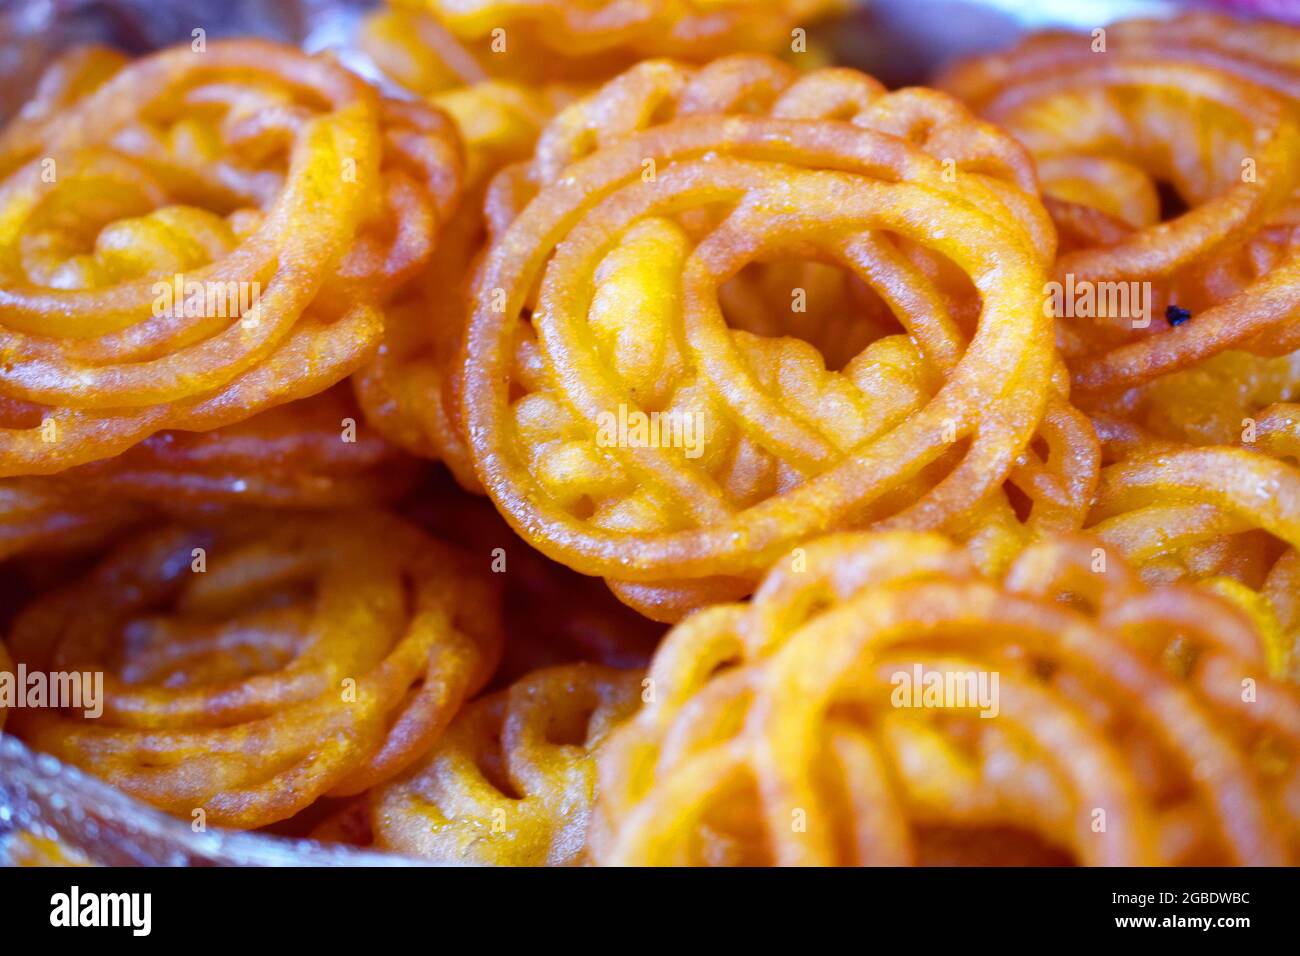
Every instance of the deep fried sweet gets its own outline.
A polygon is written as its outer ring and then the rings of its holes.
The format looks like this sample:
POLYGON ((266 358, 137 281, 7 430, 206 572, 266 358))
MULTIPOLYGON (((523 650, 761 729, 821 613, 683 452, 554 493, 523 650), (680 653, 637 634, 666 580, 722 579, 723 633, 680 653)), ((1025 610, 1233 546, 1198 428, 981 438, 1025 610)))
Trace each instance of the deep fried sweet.
POLYGON ((0 476, 52 473, 115 455, 160 430, 203 431, 244 420, 262 410, 320 392, 361 365, 379 343, 382 300, 427 262, 437 229, 455 202, 460 171, 459 147, 450 119, 430 106, 383 100, 361 80, 331 61, 262 41, 244 40, 165 50, 119 69, 92 56, 59 67, 36 106, 0 135, 0 210, 9 226, 0 247, 0 476))
POLYGON ((31 745, 93 773, 132 795, 187 819, 201 810, 207 823, 251 828, 286 818, 324 795, 353 795, 396 775, 433 744, 464 701, 488 680, 500 655, 499 597, 489 576, 471 568, 465 555, 382 512, 351 512, 335 516, 284 516, 227 523, 222 527, 167 527, 135 538, 116 550, 84 579, 42 596, 17 618, 8 644, 15 657, 33 669, 106 671, 104 709, 98 720, 74 711, 21 711, 10 728, 31 745))
POLYGON ((1031 536, 1081 524, 1095 473, 1097 446, 1086 420, 1068 405, 1041 298, 1054 241, 1027 156, 1017 144, 943 95, 921 89, 887 93, 871 78, 847 69, 799 75, 776 60, 730 56, 698 71, 663 61, 645 62, 559 114, 543 133, 530 167, 503 171, 488 197, 488 218, 503 224, 477 279, 463 402, 476 471, 491 497, 525 539, 570 568, 609 579, 622 599, 658 620, 671 620, 701 604, 746 593, 764 567, 792 544, 817 532, 883 521, 978 538, 994 567, 1031 536), (839 272, 822 325, 806 322, 801 305, 817 288, 788 285, 818 272, 839 272), (1030 502, 1027 533, 1001 488, 1009 479, 1030 502), (788 313, 764 312, 754 303, 783 281, 788 313))
POLYGON ((583 861, 587 825, 595 789, 594 756, 612 728, 634 713, 639 703, 642 675, 583 663, 534 672, 505 690, 472 703, 453 723, 433 750, 404 776, 372 793, 372 824, 376 846, 439 862, 508 865, 567 865, 583 861))
POLYGON ((682 623, 667 638, 650 670, 650 703, 610 738, 598 757, 600 795, 589 846, 603 864, 884 864, 1022 861, 1026 850, 1088 864, 1281 864, 1300 860, 1300 692, 1269 676, 1266 647, 1247 616, 1204 590, 1188 586, 1147 587, 1115 556, 1072 537, 1028 548, 1001 582, 977 574, 967 555, 938 536, 898 533, 831 536, 788 558, 772 571, 751 604, 710 607, 682 623))
POLYGON ((527 0, 523 3, 494 0, 394 0, 395 12, 381 16, 369 29, 372 44, 385 39, 389 65, 410 84, 445 84, 447 72, 469 81, 474 65, 491 75, 534 80, 604 79, 646 57, 665 56, 700 62, 726 54, 746 52, 777 53, 795 46, 796 32, 848 7, 845 0, 786 0, 778 5, 762 0, 637 0, 631 3, 606 0, 527 0), (436 56, 402 56, 394 51, 415 39, 436 56), (427 18, 412 16, 414 10, 433 14, 427 18))
POLYGON ((1300 348, 1295 319, 1300 293, 1300 129, 1294 107, 1300 90, 1299 30, 1199 14, 1171 21, 1136 21, 1109 26, 1098 36, 1052 33, 1030 37, 1010 52, 965 63, 941 82, 985 117, 1006 127, 1033 151, 1064 244, 1056 275, 1079 286, 1112 283, 1152 284, 1148 314, 1070 315, 1061 319, 1060 340, 1078 387, 1091 392, 1116 391, 1192 365, 1232 348, 1275 356, 1300 348))
POLYGON ((346 385, 341 385, 317 396, 273 408, 246 421, 208 432, 159 432, 117 457, 72 468, 55 476, 0 479, 0 560, 20 553, 72 551, 92 547, 131 526, 161 514, 186 519, 211 513, 214 509, 238 506, 265 508, 342 508, 391 503, 414 487, 425 468, 366 427, 346 385))

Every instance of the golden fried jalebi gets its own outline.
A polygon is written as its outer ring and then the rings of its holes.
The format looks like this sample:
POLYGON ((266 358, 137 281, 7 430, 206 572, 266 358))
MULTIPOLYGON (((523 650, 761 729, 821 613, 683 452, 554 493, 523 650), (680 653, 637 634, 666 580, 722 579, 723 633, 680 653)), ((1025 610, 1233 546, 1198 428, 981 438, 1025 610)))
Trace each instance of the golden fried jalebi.
MULTIPOLYGON (((307 837, 444 865, 1300 865, 1300 30, 1203 14, 1041 34, 950 69, 937 88, 890 89, 858 70, 825 66, 836 46, 895 74, 869 12, 808 38, 805 28, 851 5, 837 0, 392 0, 312 35, 356 28, 334 57, 258 40, 206 41, 134 58, 93 45, 62 54, 0 132, 0 673, 101 676, 103 694, 0 697, 0 802, 34 769, 50 797, 12 811, 0 858, 36 865, 149 860, 126 817, 148 812, 160 843, 188 837, 182 821, 250 830, 231 845, 307 837), (101 828, 59 760, 122 790, 116 824, 101 828)), ((233 863, 239 852, 187 848, 165 859, 233 863)), ((341 845, 303 861, 362 859, 341 845)))
POLYGON ((1200 14, 1172 21, 1137 21, 1110 26, 1098 36, 1054 33, 1033 36, 1008 53, 976 60, 957 68, 941 84, 1019 138, 1035 155, 1050 208, 1062 233, 1063 253, 1056 267, 1057 278, 1079 287, 1110 283, 1151 283, 1150 310, 1139 316, 1132 307, 1104 315, 1070 315, 1061 319, 1060 340, 1079 388, 1101 393, 1145 382, 1233 348, 1274 356, 1300 348, 1294 320, 1300 295, 1300 129, 1294 107, 1300 92, 1300 31, 1200 14), (1171 203, 1161 203, 1165 189, 1175 194, 1171 203))
POLYGON ((486 245, 488 231, 481 211, 488 182, 499 169, 530 156, 538 132, 566 96, 560 89, 536 91, 517 84, 491 81, 433 96, 430 101, 453 118, 465 143, 466 163, 462 211, 440 232, 435 260, 386 311, 384 340, 377 356, 354 376, 355 390, 369 421, 389 439, 414 454, 444 461, 464 488, 477 489, 459 408, 459 368, 470 307, 469 287, 475 263, 486 245))
POLYGON ((114 455, 160 430, 207 430, 246 419, 262 410, 320 392, 358 367, 379 343, 382 300, 427 262, 439 223, 450 214, 459 187, 459 146, 450 119, 430 106, 383 100, 361 80, 331 61, 258 40, 169 49, 112 72, 94 55, 61 67, 45 98, 0 136, 0 309, 0 476, 52 473, 114 455))
POLYGON ((186 819, 201 809, 208 823, 251 828, 288 817, 324 794, 353 795, 394 776, 430 747, 460 707, 491 675, 500 653, 500 618, 497 591, 488 574, 471 570, 466 556, 382 512, 353 512, 334 517, 284 515, 221 528, 168 527, 143 535, 118 548, 86 578, 39 598, 15 621, 8 647, 33 671, 106 671, 102 717, 87 720, 80 711, 21 711, 12 730, 34 747, 81 767, 133 795, 186 819))
MULTIPOLYGON (((1083 417, 1068 406, 1041 299, 1054 236, 1035 198, 1032 166, 1020 147, 943 95, 920 89, 891 93, 854 70, 824 70, 802 76, 771 58, 731 56, 698 71, 663 61, 646 62, 560 113, 542 136, 529 169, 504 171, 488 200, 489 219, 529 186, 541 189, 493 244, 477 280, 463 403, 477 473, 499 508, 526 539, 563 564, 610 579, 621 598, 656 619, 671 620, 701 603, 746 592, 763 568, 792 544, 817 532, 883 520, 970 536, 1018 524, 999 487, 1009 478, 1031 502, 1034 530, 1079 527, 1095 477, 1096 441, 1083 417), (784 265, 810 265, 850 273, 825 329, 802 325, 798 307, 783 319, 742 307, 754 284, 784 265), (739 279, 742 308, 727 310, 727 290, 739 279), (651 422, 669 428, 663 441, 648 433, 651 422)), ((785 303, 810 290, 786 286, 785 303)))
POLYGON ((1071 537, 1029 547, 1000 582, 978 575, 966 554, 938 536, 894 532, 832 536, 777 565, 750 604, 710 607, 682 623, 668 637, 651 668, 647 693, 654 697, 599 753, 599 799, 591 837, 594 858, 604 864, 894 864, 1072 859, 1085 864, 1230 863, 1280 864, 1300 860, 1300 693, 1269 678, 1263 644, 1246 617, 1213 595, 1189 586, 1146 587, 1113 554, 1071 537))
POLYGON ((424 93, 447 86, 457 80, 467 83, 489 76, 531 80, 604 79, 645 57, 669 56, 699 63, 728 53, 750 52, 777 53, 806 46, 806 30, 818 21, 847 7, 845 0, 787 0, 779 5, 759 0, 571 0, 393 0, 394 11, 375 16, 366 29, 362 46, 370 53, 380 49, 380 62, 405 84, 424 93), (417 16, 419 10, 433 16, 417 16))
POLYGON ((612 728, 632 714, 639 703, 641 674, 585 664, 536 671, 508 688, 474 703, 458 716, 431 752, 401 778, 376 790, 372 797, 372 824, 377 846, 440 862, 509 865, 563 865, 581 862, 595 785, 594 755, 612 728))

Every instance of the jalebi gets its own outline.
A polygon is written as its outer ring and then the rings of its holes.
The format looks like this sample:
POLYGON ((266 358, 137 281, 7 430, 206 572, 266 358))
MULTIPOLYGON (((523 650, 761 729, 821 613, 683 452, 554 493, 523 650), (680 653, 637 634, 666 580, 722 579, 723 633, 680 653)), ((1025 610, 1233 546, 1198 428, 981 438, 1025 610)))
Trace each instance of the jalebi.
POLYGON ((427 262, 440 221, 449 214, 458 192, 460 150, 450 119, 430 106, 382 100, 367 84, 331 61, 260 41, 242 40, 166 50, 111 71, 93 54, 57 67, 44 96, 0 137, 0 314, 0 476, 52 473, 117 454, 162 429, 202 431, 248 419, 256 412, 322 391, 364 362, 379 343, 382 300, 427 262))
POLYGON ((1266 647, 1246 616, 1205 590, 1177 585, 1148 588, 1108 549, 1072 537, 1029 547, 1000 582, 977 574, 967 554, 938 536, 898 532, 833 536, 795 553, 770 573, 751 604, 710 607, 682 623, 667 637, 649 672, 646 707, 601 748, 592 850, 604 864, 864 864, 1046 862, 1122 865, 1296 863, 1300 853, 1300 692, 1269 676, 1266 647))
POLYGON ((368 26, 363 49, 380 49, 383 63, 407 85, 426 93, 458 81, 469 83, 488 76, 538 81, 604 79, 646 57, 668 56, 700 63, 727 53, 805 51, 808 27, 848 6, 845 0, 786 0, 780 5, 758 0, 524 0, 395 0, 393 10, 376 15, 368 26))
POLYGON ((1295 319, 1300 293, 1300 123, 1294 110, 1300 90, 1300 30, 1200 14, 1174 20, 1125 22, 1088 34, 1052 33, 1032 36, 1010 52, 965 63, 945 78, 941 84, 1019 138, 1035 155, 1050 209, 1062 233, 1063 252, 1055 268, 1057 281, 1101 295, 1113 283, 1150 287, 1145 308, 1089 308, 1062 318, 1059 336, 1079 389, 1100 394, 1149 381, 1233 348, 1275 356, 1300 348, 1295 319))
POLYGON ((288 516, 215 528, 172 526, 147 533, 119 547, 85 578, 45 595, 23 611, 13 627, 8 648, 29 670, 45 672, 106 672, 101 714, 94 720, 69 708, 19 711, 11 729, 31 745, 87 770, 127 792, 181 817, 250 828, 286 818, 322 796, 356 794, 397 774, 428 749, 462 705, 491 675, 501 652, 499 600, 489 574, 471 569, 467 557, 382 512, 353 512, 334 517, 288 516))
POLYGON ((464 335, 470 309, 470 284, 475 264, 487 245, 488 229, 481 211, 488 182, 500 169, 529 157, 539 131, 566 94, 558 89, 540 91, 497 80, 432 96, 430 101, 453 118, 464 142, 466 155, 463 209, 440 234, 434 262, 387 309, 383 343, 376 357, 354 376, 355 389, 369 421, 392 441, 416 455, 443 460, 464 487, 477 491, 460 412, 458 369, 463 360, 464 335))
MULTIPOLYGON (((485 488, 527 541, 576 570, 607 577, 624 600, 662 621, 715 598, 744 593, 764 567, 797 540, 825 530, 882 520, 969 535, 1017 523, 1010 507, 995 500, 1008 477, 1032 500, 1034 530, 1078 527, 1095 477, 1096 443, 1085 420, 1068 406, 1041 299, 1054 236, 1034 191, 1034 170, 1020 147, 943 95, 918 89, 887 94, 873 79, 850 70, 825 70, 802 76, 773 59, 731 56, 698 71, 663 61, 646 62, 560 113, 543 134, 529 169, 504 171, 488 200, 489 217, 530 185, 540 190, 522 211, 511 209, 477 279, 463 403, 476 470, 485 488), (726 289, 739 279, 738 299, 771 272, 751 278, 742 270, 782 262, 842 269, 852 277, 832 292, 834 322, 804 325, 797 306, 784 317, 727 309, 726 289)), ((816 290, 794 287, 783 294, 793 306, 816 290)))

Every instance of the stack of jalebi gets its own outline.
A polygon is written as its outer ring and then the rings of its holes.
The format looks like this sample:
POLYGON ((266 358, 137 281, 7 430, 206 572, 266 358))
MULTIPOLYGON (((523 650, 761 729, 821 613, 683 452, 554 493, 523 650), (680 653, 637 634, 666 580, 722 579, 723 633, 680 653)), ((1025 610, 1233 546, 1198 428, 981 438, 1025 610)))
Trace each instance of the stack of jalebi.
POLYGON ((977 538, 994 566, 1026 539, 1001 487, 1009 479, 1034 504, 1027 520, 1034 534, 1079 527, 1095 475, 1096 443, 1086 422, 1064 399, 1065 384, 1039 300, 1054 247, 1051 226, 1036 199, 1033 168, 1020 146, 943 95, 922 89, 888 93, 863 73, 830 69, 800 76, 776 60, 732 56, 697 70, 662 61, 645 62, 561 113, 542 135, 531 167, 494 184, 487 212, 505 208, 505 225, 479 272, 466 361, 465 414, 476 470, 485 488, 524 538, 561 563, 609 579, 622 599, 653 617, 668 621, 703 603, 745 593, 765 566, 793 543, 819 532, 881 520, 977 538), (821 324, 802 321, 804 301, 825 287, 832 300, 821 324), (843 271, 840 284, 798 285, 805 277, 824 280, 826 266, 843 271), (530 185, 540 191, 520 212, 510 202, 530 185), (746 307, 767 293, 768 309, 746 307))
POLYGON ((256 520, 219 527, 167 527, 140 536, 119 547, 86 577, 40 598, 19 615, 8 642, 17 661, 38 672, 106 672, 102 714, 93 719, 70 709, 17 711, 14 731, 35 747, 93 772, 128 793, 186 818, 201 812, 206 823, 253 827, 288 817, 324 794, 356 794, 402 771, 435 741, 462 704, 490 678, 500 654, 500 620, 495 587, 486 571, 469 571, 467 557, 382 512, 362 512, 336 518, 284 515, 268 525, 256 520))
MULTIPOLYGON (((362 846, 435 863, 516 865, 995 864, 1300 864, 1300 30, 1202 15, 1039 35, 949 69, 935 88, 894 89, 808 49, 807 28, 846 5, 839 0, 398 0, 366 17, 341 58, 254 40, 195 42, 135 59, 95 46, 60 57, 0 136, 0 715, 5 732, 184 822, 362 846), (102 695, 29 695, 12 680, 21 672, 50 688, 103 678, 102 695)), ((0 844, 0 862, 96 862, 94 840, 21 821, 0 844)))
POLYGON ((1295 109, 1300 90, 1300 31, 1273 24, 1251 24, 1206 14, 1169 21, 1128 21, 1088 35, 1055 33, 1032 37, 1007 54, 971 61, 950 73, 943 84, 1020 138, 1034 153, 1048 204, 1063 238, 1055 281, 1096 298, 1087 315, 1068 299, 1058 321, 1058 339, 1073 373, 1077 401, 1094 415, 1106 460, 1089 526, 1136 564, 1148 580, 1196 580, 1234 599, 1293 647, 1300 627, 1292 592, 1300 566, 1300 472, 1295 469, 1298 388, 1296 319, 1300 311, 1300 122, 1295 109))
POLYGON ((1000 582, 978 575, 967 554, 940 537, 898 532, 829 537, 777 566, 749 605, 723 605, 700 611, 669 634, 650 669, 647 706, 606 743, 599 756, 599 803, 591 850, 605 864, 863 864, 1041 862, 1063 858, 1086 864, 1280 864, 1300 861, 1300 692, 1270 676, 1270 648, 1233 607, 1194 587, 1146 587, 1115 557, 1071 538, 1029 547, 1000 582))
POLYGON ((1292 320, 1300 290, 1300 123, 1294 111, 1300 85, 1300 32, 1276 25, 1250 25, 1206 14, 1174 21, 1133 21, 1087 34, 1055 33, 1035 36, 1005 54, 969 62, 949 75, 942 84, 1020 139, 1034 155, 1064 247, 1055 274, 1074 283, 1141 282, 1152 284, 1151 308, 1146 315, 1081 315, 1062 322, 1060 340, 1078 387, 1092 394, 1137 385, 1233 348, 1274 356, 1300 348, 1292 320))

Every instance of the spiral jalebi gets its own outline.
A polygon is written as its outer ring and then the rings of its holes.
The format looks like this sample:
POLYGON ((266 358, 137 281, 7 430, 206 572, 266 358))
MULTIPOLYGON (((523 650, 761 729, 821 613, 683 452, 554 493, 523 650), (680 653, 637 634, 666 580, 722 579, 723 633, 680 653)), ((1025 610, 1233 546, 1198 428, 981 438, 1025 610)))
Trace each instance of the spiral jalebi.
POLYGON ((677 626, 660 649, 648 675, 649 703, 601 748, 592 853, 604 864, 884 864, 1074 860, 1085 864, 1295 863, 1300 850, 1300 693, 1269 676, 1264 644, 1246 616, 1213 595, 1190 586, 1147 587, 1116 557, 1082 539, 1063 538, 1028 548, 1000 582, 978 574, 966 554, 938 536, 897 532, 832 536, 792 556, 769 575, 751 604, 710 607, 677 626))
POLYGON ((353 795, 396 775, 430 747, 465 701, 488 680, 500 655, 500 615, 496 587, 487 574, 470 568, 468 557, 382 512, 346 512, 337 517, 281 516, 271 523, 250 519, 217 527, 166 526, 121 545, 85 578, 43 596, 21 613, 11 632, 9 650, 32 671, 105 671, 103 714, 94 720, 69 709, 20 711, 12 730, 30 744, 97 775, 130 794, 186 819, 201 809, 207 823, 252 828, 289 817, 323 795, 353 795))
POLYGON ((1032 532, 1081 524, 1095 472, 1096 444, 1085 419, 1070 407, 1041 300, 1053 232, 1036 198, 1033 169, 1021 147, 941 94, 917 89, 888 93, 870 77, 845 69, 802 75, 767 57, 729 57, 697 70, 662 61, 646 62, 560 113, 543 134, 529 168, 503 172, 489 197, 488 212, 512 205, 500 196, 540 189, 521 211, 512 209, 477 278, 463 403, 476 471, 487 491, 525 539, 575 570, 606 577, 626 602, 659 620, 671 620, 700 603, 745 593, 764 567, 794 542, 820 532, 878 521, 999 539, 981 546, 1005 555, 1025 542, 1000 486, 1010 478, 1032 502, 1032 532), (824 335, 793 310, 783 329, 774 316, 724 310, 728 286, 739 298, 782 266, 809 264, 848 272, 824 335), (673 445, 615 440, 601 428, 633 414, 681 424, 673 445), (696 426, 695 448, 687 447, 685 427, 696 426))
POLYGON ((390 503, 414 488, 423 467, 366 427, 345 386, 338 386, 322 394, 269 410, 237 424, 201 433, 170 431, 157 433, 117 457, 72 468, 55 476, 0 479, 0 560, 23 552, 68 551, 91 545, 158 513, 182 517, 205 514, 219 507, 298 508, 352 507, 390 503))
POLYGON ((1149 283, 1152 292, 1149 312, 1063 317, 1060 329, 1061 344, 1080 390, 1103 394, 1146 382, 1236 348, 1272 357, 1300 348, 1295 321, 1300 283, 1300 126, 1295 109, 1300 90, 1300 31, 1274 24, 1256 25, 1202 13, 1170 21, 1133 21, 1113 25, 1096 34, 1049 33, 1032 36, 1009 52, 965 63, 940 83, 1021 140, 1036 157, 1049 207, 1062 233, 1063 252, 1055 267, 1057 278, 1078 284, 1149 283))
POLYGON ((0 132, 0 672, 103 678, 103 695, 0 698, 5 760, 30 761, 51 788, 51 813, 14 799, 0 861, 45 864, 153 859, 128 817, 146 812, 160 844, 212 826, 265 831, 163 855, 212 863, 271 838, 309 837, 445 865, 1300 865, 1300 95, 1300 30, 1203 14, 1041 34, 951 68, 935 88, 894 89, 828 58, 872 14, 806 35, 846 0, 393 0, 352 20, 335 57, 258 40, 206 40, 134 58, 97 46, 64 53, 0 132), (61 772, 59 760, 122 790, 121 823, 101 828, 61 772))
POLYGON ((165 50, 111 71, 92 55, 64 70, 44 101, 0 135, 0 214, 6 224, 0 249, 0 476, 46 474, 117 454, 161 430, 203 431, 244 420, 261 410, 318 393, 359 367, 379 343, 382 301, 428 260, 439 224, 454 207, 460 172, 459 146, 449 118, 430 106, 383 100, 364 82, 329 60, 261 41, 241 40, 165 50))
POLYGON ((1089 515, 1088 530, 1114 548, 1150 582, 1195 582, 1216 591, 1253 617, 1267 645, 1269 669, 1274 676, 1300 677, 1300 610, 1294 596, 1300 583, 1300 475, 1295 463, 1300 447, 1300 405, 1275 403, 1248 421, 1243 440, 1230 444, 1194 445, 1158 438, 1132 424, 1114 419, 1100 422, 1108 456, 1115 459, 1102 470, 1095 503, 1089 515))
POLYGON ((402 777, 372 794, 372 824, 376 846, 439 862, 511 865, 564 865, 582 862, 595 783, 594 755, 612 729, 637 709, 642 675, 585 663, 535 671, 506 689, 471 704, 453 723, 432 751, 402 777))

